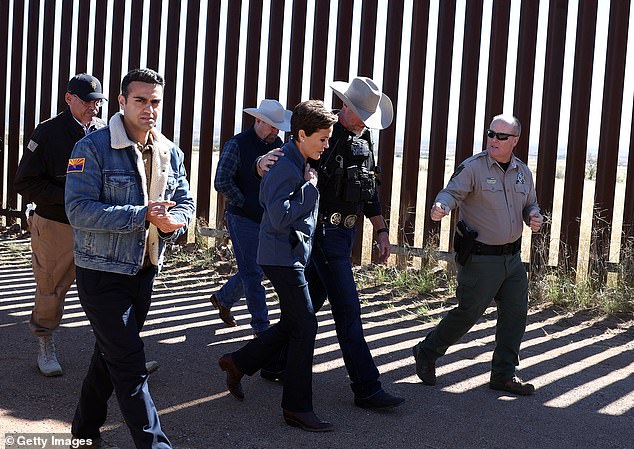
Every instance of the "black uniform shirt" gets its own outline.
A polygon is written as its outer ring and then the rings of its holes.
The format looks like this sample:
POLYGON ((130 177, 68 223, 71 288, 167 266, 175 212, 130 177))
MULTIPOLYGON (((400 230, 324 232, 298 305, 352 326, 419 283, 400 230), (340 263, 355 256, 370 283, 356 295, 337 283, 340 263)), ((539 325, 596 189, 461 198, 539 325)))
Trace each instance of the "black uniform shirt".
MULTIPOLYGON (((64 193, 67 167, 70 155, 76 142, 85 136, 85 130, 72 115, 68 108, 60 114, 39 124, 34 131, 28 143, 25 147, 23 156, 17 169, 14 184, 16 191, 21 194, 26 202, 34 202, 37 206, 36 213, 42 217, 62 223, 68 223, 64 207, 64 193)), ((89 129, 102 127, 106 125, 101 119, 95 118, 89 129)))

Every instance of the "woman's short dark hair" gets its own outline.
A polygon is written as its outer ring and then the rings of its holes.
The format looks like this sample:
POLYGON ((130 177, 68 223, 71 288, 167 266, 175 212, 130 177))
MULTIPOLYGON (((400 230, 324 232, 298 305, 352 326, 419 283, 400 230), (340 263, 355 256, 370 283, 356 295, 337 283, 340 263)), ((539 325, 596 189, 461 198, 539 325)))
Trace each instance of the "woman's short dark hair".
POLYGON ((135 81, 138 81, 150 84, 156 84, 164 87, 165 82, 162 76, 154 70, 146 68, 141 69, 134 69, 127 73, 124 77, 121 83, 121 93, 127 100, 128 94, 128 88, 130 84, 135 81))
POLYGON ((300 129, 304 130, 308 137, 318 130, 329 128, 335 124, 338 120, 337 116, 324 107, 324 103, 320 100, 309 100, 298 104, 293 111, 291 119, 291 130, 294 140, 297 140, 299 136, 298 134, 300 129))

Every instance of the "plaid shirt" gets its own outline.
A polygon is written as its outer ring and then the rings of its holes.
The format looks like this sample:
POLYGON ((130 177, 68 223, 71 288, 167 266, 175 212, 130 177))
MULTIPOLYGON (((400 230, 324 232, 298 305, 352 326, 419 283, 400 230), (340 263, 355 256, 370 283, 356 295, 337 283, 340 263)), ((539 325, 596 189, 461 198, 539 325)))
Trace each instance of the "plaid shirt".
POLYGON ((224 195, 229 203, 237 207, 243 207, 245 200, 244 195, 235 182, 235 176, 240 166, 240 160, 239 147, 235 139, 230 139, 225 144, 218 163, 214 184, 215 189, 224 195))

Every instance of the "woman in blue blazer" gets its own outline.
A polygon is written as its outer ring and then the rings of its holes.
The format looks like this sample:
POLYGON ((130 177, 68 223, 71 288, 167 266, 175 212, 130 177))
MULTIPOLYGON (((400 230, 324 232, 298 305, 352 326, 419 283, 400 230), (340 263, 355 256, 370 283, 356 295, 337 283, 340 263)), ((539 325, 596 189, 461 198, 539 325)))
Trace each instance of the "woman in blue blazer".
POLYGON ((332 424, 318 418, 313 411, 312 396, 312 365, 317 323, 304 273, 310 255, 317 216, 319 193, 317 189, 317 172, 306 163, 308 157, 317 161, 327 146, 337 117, 325 108, 321 101, 311 100, 296 105, 291 118, 292 138, 282 148, 284 155, 264 176, 261 183, 259 198, 264 210, 259 232, 258 262, 273 285, 279 297, 281 313, 279 322, 235 352, 223 355, 219 361, 220 368, 226 372, 228 389, 238 400, 245 398, 240 381, 244 374, 252 375, 286 347, 288 360, 285 376, 282 401, 283 415, 287 424, 309 431, 320 432, 332 430, 332 424))

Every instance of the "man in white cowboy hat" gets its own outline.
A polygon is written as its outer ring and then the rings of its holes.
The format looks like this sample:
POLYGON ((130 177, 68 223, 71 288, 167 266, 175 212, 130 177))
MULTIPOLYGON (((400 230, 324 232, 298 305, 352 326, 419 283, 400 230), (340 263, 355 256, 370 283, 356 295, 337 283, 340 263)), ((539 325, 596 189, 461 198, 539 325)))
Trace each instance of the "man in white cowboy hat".
MULTIPOLYGON (((351 254, 356 232, 356 227, 362 215, 368 217, 374 228, 379 249, 379 262, 385 262, 390 254, 389 231, 382 213, 377 193, 373 147, 369 128, 380 129, 388 128, 393 119, 392 103, 388 96, 382 93, 372 79, 365 77, 356 77, 350 82, 333 82, 330 86, 343 103, 329 143, 319 161, 312 161, 311 165, 319 172, 318 188, 320 192, 319 220, 315 233, 311 261, 305 272, 315 313, 321 308, 327 297, 330 302, 339 342, 354 394, 354 404, 360 407, 373 410, 392 408, 404 403, 404 399, 390 394, 383 389, 379 380, 379 374, 363 334, 359 298, 352 271, 351 254)), ((258 170, 265 170, 279 155, 272 153, 259 160, 258 170)), ((262 372, 262 377, 271 378, 274 372, 262 372)), ((284 376, 280 370, 278 377, 284 376)))
POLYGON ((226 216, 227 227, 231 237, 238 268, 238 272, 230 278, 224 286, 210 297, 211 303, 218 309, 221 320, 229 326, 237 326, 230 309, 241 297, 245 296, 251 317, 251 327, 256 335, 269 327, 265 290, 262 284, 263 273, 256 261, 260 223, 263 210, 259 203, 259 189, 260 179, 254 174, 254 160, 273 149, 281 147, 283 143, 278 135, 279 131, 290 131, 291 111, 286 110, 277 100, 263 99, 258 108, 245 108, 245 112, 256 118, 252 127, 228 140, 224 146, 219 161, 214 183, 215 189, 224 195, 227 201, 226 216))

